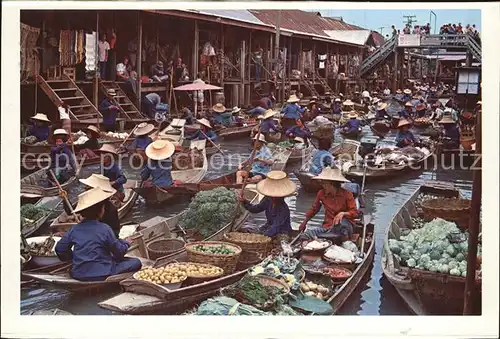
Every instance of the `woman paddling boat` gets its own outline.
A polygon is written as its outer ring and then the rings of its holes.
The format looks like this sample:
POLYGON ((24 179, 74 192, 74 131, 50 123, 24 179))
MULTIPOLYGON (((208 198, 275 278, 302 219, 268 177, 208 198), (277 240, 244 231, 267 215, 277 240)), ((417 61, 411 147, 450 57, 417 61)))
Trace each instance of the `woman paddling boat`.
POLYGON ((123 185, 128 181, 119 163, 118 159, 119 155, 116 149, 113 145, 104 144, 101 148, 97 150, 103 157, 102 161, 101 172, 105 177, 109 179, 111 186, 117 191, 115 196, 120 202, 124 200, 125 195, 123 185))
POLYGON ((47 141, 49 137, 50 133, 50 121, 45 114, 37 113, 36 115, 30 118, 32 120, 33 124, 29 127, 27 132, 27 136, 34 136, 37 142, 47 141))
POLYGON ((396 137, 396 146, 402 148, 408 146, 413 146, 417 141, 417 140, 411 131, 409 130, 411 126, 411 122, 405 119, 401 119, 399 122, 398 127, 398 133, 396 137))
POLYGON ((303 139, 307 141, 311 136, 311 132, 309 130, 303 123, 301 119, 297 119, 296 121, 296 125, 288 129, 285 134, 290 138, 292 139, 296 137, 302 138, 303 139))
POLYGON ((147 162, 142 169, 140 174, 143 182, 142 187, 152 187, 154 186, 162 188, 166 188, 173 185, 172 170, 172 161, 171 157, 175 151, 175 146, 170 142, 166 140, 156 140, 147 147, 145 152, 148 158, 147 162))
POLYGON ((460 131, 456 123, 453 119, 451 115, 447 114, 439 121, 439 125, 443 127, 443 145, 444 149, 458 149, 460 145, 460 131))
POLYGON ((210 123, 206 118, 201 118, 203 119, 199 119, 195 120, 200 124, 200 130, 197 130, 193 135, 186 138, 188 140, 210 140, 213 142, 215 142, 217 138, 216 134, 214 132, 210 123))
POLYGON ((257 183, 257 191, 265 197, 256 205, 251 204, 243 196, 239 196, 240 202, 243 202, 243 207, 251 213, 260 213, 265 211, 267 221, 266 224, 259 228, 258 232, 268 237, 287 238, 292 231, 290 219, 290 210, 284 198, 294 194, 296 190, 296 185, 290 180, 285 172, 281 171, 270 171, 265 179, 257 183))
POLYGON ((79 158, 85 158, 92 159, 97 157, 95 151, 100 147, 99 143, 100 131, 96 126, 90 125, 86 129, 86 134, 88 139, 81 147, 82 149, 78 153, 79 158))
POLYGON ((55 146, 51 150, 51 161, 49 169, 47 169, 47 175, 50 183, 54 186, 57 184, 53 181, 52 175, 48 172, 52 169, 59 183, 62 184, 69 180, 77 172, 77 167, 74 155, 67 143, 68 137, 68 133, 63 129, 56 129, 54 132, 53 137, 55 141, 55 146))
POLYGON ((273 163, 271 150, 266 146, 267 142, 262 134, 257 134, 253 139, 256 144, 255 146, 256 152, 253 158, 249 157, 247 160, 240 164, 239 169, 236 174, 237 180, 237 184, 243 184, 244 178, 248 178, 248 183, 256 183, 265 178, 270 171, 273 163), (244 169, 248 166, 250 166, 250 170, 244 169))
POLYGON ((154 125, 150 124, 143 122, 145 123, 140 123, 134 131, 135 138, 129 147, 129 150, 136 152, 140 152, 141 154, 145 151, 146 147, 153 142, 152 138, 149 136, 154 129, 154 125))
POLYGON ((334 163, 334 158, 330 151, 332 144, 332 140, 329 138, 322 138, 318 140, 318 149, 314 155, 311 161, 310 169, 309 170, 311 174, 318 175, 323 171, 323 169, 327 167, 331 167, 334 163))
POLYGON ((115 192, 106 192, 97 186, 79 195, 78 204, 74 212, 78 212, 83 218, 81 222, 71 227, 69 231, 64 234, 55 247, 55 251, 60 260, 72 263, 71 276, 77 280, 86 281, 104 281, 107 277, 118 274, 139 271, 142 265, 139 259, 124 257, 130 246, 130 241, 117 239, 110 226, 100 221, 105 213, 105 203, 115 192))

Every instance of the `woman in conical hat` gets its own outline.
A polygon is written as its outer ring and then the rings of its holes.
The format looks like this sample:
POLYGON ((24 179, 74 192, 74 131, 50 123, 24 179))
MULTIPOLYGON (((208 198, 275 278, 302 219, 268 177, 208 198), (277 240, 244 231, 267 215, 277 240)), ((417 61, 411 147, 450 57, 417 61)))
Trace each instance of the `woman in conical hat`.
MULTIPOLYGON (((280 127, 275 119, 273 119, 277 112, 271 109, 267 109, 263 114, 258 117, 258 119, 262 120, 260 124, 260 130, 261 134, 263 134, 266 140, 269 140, 269 134, 272 134, 277 133, 280 131, 280 127)), ((259 130, 259 126, 254 129, 259 130)))
POLYGON ((458 127, 456 122, 455 122, 450 114, 445 114, 439 122, 443 129, 443 145, 445 149, 458 149, 460 145, 460 131, 458 127))
POLYGON ((283 114, 283 118, 292 119, 295 121, 297 119, 302 118, 302 115, 305 111, 305 109, 300 107, 301 106, 297 103, 301 100, 295 95, 291 95, 289 99, 288 98, 287 103, 284 107, 281 112, 283 114))
POLYGON ((117 192, 117 198, 122 202, 124 198, 124 189, 123 185, 127 182, 127 178, 125 174, 120 165, 118 154, 116 149, 113 145, 109 144, 104 144, 97 152, 101 153, 104 156, 102 160, 102 166, 101 170, 103 175, 109 179, 111 185, 117 192))
POLYGON ((349 119, 344 125, 340 126, 342 133, 346 133, 347 134, 352 133, 356 131, 359 131, 361 127, 361 122, 358 118, 358 116, 355 111, 351 111, 348 115, 349 119))
POLYGON ((239 198, 245 209, 252 213, 260 213, 265 211, 267 221, 265 225, 259 228, 259 232, 269 237, 276 237, 281 235, 288 236, 292 231, 290 219, 290 211, 284 198, 293 195, 296 191, 296 185, 290 180, 285 172, 279 171, 270 171, 265 179, 261 181, 257 184, 257 191, 264 196, 259 204, 253 205, 243 197, 239 198))
POLYGON ((255 183, 265 178, 270 171, 273 163, 271 150, 267 147, 267 143, 264 135, 260 134, 256 134, 253 139, 256 144, 255 146, 256 150, 253 158, 250 157, 239 165, 239 168, 236 174, 238 184, 243 183, 244 179, 247 178, 249 183, 255 183))
POLYGON ((136 258, 124 257, 130 246, 131 241, 117 239, 110 226, 101 221, 105 212, 105 202, 115 193, 103 191, 100 187, 95 187, 79 195, 78 203, 75 211, 83 217, 82 221, 70 228, 56 245, 55 252, 62 261, 73 263, 71 275, 74 279, 85 281, 103 281, 110 276, 125 273, 138 271, 142 266, 140 260, 136 258))
POLYGON ((342 241, 349 240, 352 235, 353 229, 353 220, 357 218, 359 214, 353 194, 347 190, 342 188, 342 183, 349 182, 342 174, 340 169, 326 167, 319 175, 313 178, 313 180, 319 180, 323 188, 318 192, 315 200, 310 210, 306 213, 306 217, 298 229, 304 232, 303 238, 313 238, 326 233, 332 233, 341 236, 342 241), (320 210, 322 205, 325 210, 325 217, 321 228, 317 228, 306 230, 306 226, 309 220, 313 218, 320 210))
POLYGON ((85 128, 88 139, 81 147, 83 148, 78 152, 78 158, 86 158, 90 159, 98 157, 95 152, 100 146, 99 140, 100 134, 98 127, 92 125, 88 125, 86 129, 85 128))
POLYGON ((154 126, 155 125, 143 122, 138 125, 134 132, 135 138, 131 144, 128 150, 138 151, 136 150, 145 151, 146 147, 153 142, 152 138, 149 136, 154 129, 154 126))
POLYGON ((50 134, 50 121, 45 114, 37 113, 36 115, 30 118, 34 123, 28 128, 27 135, 36 137, 36 142, 47 141, 50 134))
POLYGON ((417 141, 417 140, 413 134, 409 129, 410 129, 412 123, 408 120, 404 118, 399 119, 398 127, 398 133, 396 137, 397 148, 398 147, 402 148, 408 146, 413 146, 417 141))
POLYGON ((303 138, 304 142, 305 142, 311 137, 311 133, 309 129, 305 126, 301 119, 297 119, 296 121, 296 125, 288 129, 285 134, 290 138, 293 139, 297 137, 303 138))
POLYGON ((68 139, 68 133, 63 129, 56 129, 53 133, 53 137, 55 144, 55 146, 51 148, 51 154, 50 156, 51 160, 49 169, 47 169, 47 176, 52 186, 57 186, 48 170, 52 169, 59 183, 62 184, 69 180, 77 172, 77 165, 75 160, 75 156, 67 143, 68 139))
POLYGON ((383 102, 379 102, 376 107, 376 120, 382 120, 387 118, 385 117, 388 117, 387 111, 386 110, 388 106, 388 104, 383 102))
POLYGON ((156 140, 147 147, 145 152, 148 158, 148 162, 143 167, 140 174, 143 182, 143 187, 168 187, 174 184, 171 172, 172 170, 172 161, 171 157, 175 151, 175 146, 167 140, 156 140))
POLYGON ((212 127, 210 123, 206 118, 201 118, 203 119, 197 119, 197 121, 200 125, 200 129, 198 130, 192 135, 186 138, 188 140, 212 140, 212 143, 216 141, 217 137, 215 133, 212 129, 212 127))

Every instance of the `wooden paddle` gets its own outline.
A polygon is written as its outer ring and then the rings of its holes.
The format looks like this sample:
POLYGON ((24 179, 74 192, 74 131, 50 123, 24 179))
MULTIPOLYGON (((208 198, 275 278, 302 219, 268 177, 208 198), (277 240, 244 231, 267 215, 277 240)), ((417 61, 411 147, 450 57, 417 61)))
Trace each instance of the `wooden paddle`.
POLYGON ((133 129, 131 132, 120 145, 118 148, 118 150, 122 149, 125 143, 127 142, 131 135, 133 135, 133 134, 138 127, 138 123, 133 129))
POLYGON ((211 140, 204 132, 200 129, 201 134, 208 140, 209 140, 212 145, 217 148, 219 152, 224 155, 225 154, 220 147, 211 140))
POLYGON ((371 214, 364 214, 363 217, 363 231, 361 247, 361 256, 364 257, 364 251, 366 236, 366 229, 367 225, 371 223, 372 218, 371 214))
POLYGON ((49 169, 49 171, 54 181, 58 187, 60 191, 60 192, 64 192, 63 197, 63 198, 68 205, 71 212, 75 218, 76 221, 80 220, 79 219, 78 215, 74 212, 73 208, 67 197, 67 194, 61 186, 54 173, 52 169, 49 169))
MULTIPOLYGON (((255 141, 251 155, 250 153, 249 163, 252 163, 256 152, 257 150, 257 141, 256 143, 255 141)), ((244 179, 241 190, 240 197, 243 197, 245 188, 248 180, 248 174, 244 179)), ((256 138, 256 141, 258 140, 261 134, 261 124, 262 120, 259 121, 259 122, 257 134, 253 137, 256 138)))

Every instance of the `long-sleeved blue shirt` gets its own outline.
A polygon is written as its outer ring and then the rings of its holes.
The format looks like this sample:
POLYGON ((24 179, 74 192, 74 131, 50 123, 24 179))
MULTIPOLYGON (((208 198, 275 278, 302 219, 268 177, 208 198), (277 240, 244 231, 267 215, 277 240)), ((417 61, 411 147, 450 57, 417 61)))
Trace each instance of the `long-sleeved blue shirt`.
POLYGON ((60 260, 65 261, 72 261, 72 276, 76 279, 99 277, 106 277, 112 275, 117 262, 121 261, 130 246, 128 242, 116 238, 110 226, 101 222, 94 220, 84 220, 69 229, 58 243, 55 248, 56 253, 60 260))
POLYGON ((402 118, 406 118, 406 119, 410 118, 411 114, 412 113, 408 110, 406 109, 402 109, 404 110, 398 112, 399 117, 402 118))
POLYGON ((153 142, 151 138, 149 136, 145 135, 140 135, 142 136, 137 136, 136 138, 131 144, 129 148, 130 149, 132 150, 139 149, 144 151, 147 147, 147 146, 153 142))
POLYGON ((448 124, 446 124, 444 128, 444 136, 447 137, 456 142, 459 142, 460 140, 460 133, 456 125, 448 124))
POLYGON ((411 100, 412 98, 412 96, 408 94, 405 94, 402 96, 402 100, 405 102, 407 102, 411 100))
POLYGON ((188 137, 189 140, 205 140, 209 139, 213 141, 215 141, 217 137, 214 131, 212 130, 205 131, 203 134, 201 130, 197 130, 192 136, 188 137))
POLYGON ((272 118, 269 118, 262 121, 260 127, 260 131, 263 133, 275 132, 279 131, 279 128, 276 121, 272 118))
POLYGON ((334 160, 333 156, 329 151, 325 150, 318 150, 314 155, 311 161, 310 169, 309 171, 311 174, 318 175, 321 173, 324 168, 332 165, 334 160))
POLYGON ((45 141, 48 139, 49 135, 49 126, 43 125, 32 125, 28 130, 27 135, 30 136, 34 136, 37 138, 37 142, 45 141))
POLYGON ((146 95, 145 98, 149 100, 155 107, 159 104, 161 103, 161 98, 158 94, 153 92, 146 95))
POLYGON ((121 192, 123 192, 123 186, 127 181, 127 179, 123 171, 118 165, 116 161, 111 168, 104 168, 103 171, 103 175, 108 178, 109 178, 110 182, 115 182, 112 186, 112 187, 121 192))
POLYGON ((285 118, 295 119, 300 119, 302 115, 305 111, 305 109, 300 107, 298 104, 294 103, 289 103, 282 109, 281 113, 283 113, 285 118))
POLYGON ((309 138, 310 138, 311 134, 309 130, 306 126, 304 126, 301 128, 298 126, 296 125, 290 128, 286 131, 286 135, 292 134, 296 137, 299 137, 304 139, 309 138))
POLYGON ((118 109, 110 107, 115 105, 107 98, 105 98, 101 103, 99 106, 99 111, 102 113, 103 117, 103 124, 106 125, 114 125, 118 116, 118 109))
POLYGON ((399 131, 396 137, 397 148, 398 147, 403 147, 407 146, 404 142, 405 139, 410 140, 408 141, 416 142, 416 139, 411 131, 407 130, 409 131, 399 131))
POLYGON ((292 231, 290 219, 290 211, 284 199, 285 198, 276 198, 264 197, 260 203, 256 205, 253 205, 249 202, 245 201, 243 205, 250 213, 259 213, 265 211, 267 221, 266 225, 271 227, 263 234, 271 238, 277 234, 288 233, 292 231))
POLYGON ((66 168, 69 166, 75 170, 77 169, 73 153, 72 152, 67 144, 63 143, 63 144, 51 148, 51 168, 62 169, 66 168))
MULTIPOLYGON (((271 165, 268 165, 263 163, 259 161, 254 161, 252 164, 251 168, 251 172, 254 174, 258 174, 267 175, 271 169, 271 165)), ((270 149, 265 145, 264 145, 254 154, 254 159, 256 158, 269 161, 272 159, 272 153, 270 149)), ((250 157, 246 160, 250 161, 250 157)))
POLYGON ((347 133, 355 131, 360 127, 361 121, 357 119, 349 119, 342 127, 342 128, 346 128, 347 126, 348 130, 347 133))
POLYGON ((266 109, 260 106, 258 106, 254 108, 248 111, 247 110, 247 114, 252 115, 262 115, 266 110, 266 109))
POLYGON ((171 172, 172 170, 172 162, 171 158, 163 160, 153 160, 149 159, 142 169, 140 174, 143 181, 147 180, 151 177, 152 182, 154 186, 163 187, 168 187, 173 184, 173 180, 171 172))

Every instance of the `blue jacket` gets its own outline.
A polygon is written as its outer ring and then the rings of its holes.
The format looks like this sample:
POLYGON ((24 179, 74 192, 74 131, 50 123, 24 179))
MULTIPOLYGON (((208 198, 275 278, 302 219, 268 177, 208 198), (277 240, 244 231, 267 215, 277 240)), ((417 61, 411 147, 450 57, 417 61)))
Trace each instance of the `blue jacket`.
POLYGON ((259 115, 263 114, 266 110, 266 109, 260 106, 258 106, 254 108, 248 111, 247 110, 247 114, 254 115, 259 115))
POLYGON ((172 162, 171 158, 167 158, 169 159, 158 161, 149 159, 142 169, 140 174, 143 181, 148 180, 150 176, 154 186, 163 187, 168 187, 173 184, 173 180, 171 172, 172 170, 172 162))
POLYGON ((334 160, 333 156, 329 151, 325 150, 318 150, 314 155, 312 159, 309 172, 315 175, 319 175, 325 167, 331 166, 333 164, 333 160, 334 160))
POLYGON ((72 152, 67 144, 64 143, 59 146, 51 147, 51 168, 61 169, 66 168, 69 166, 75 170, 77 169, 73 153, 72 152))
POLYGON ((95 277, 106 277, 112 275, 117 262, 121 261, 129 248, 128 242, 116 238, 110 226, 101 222, 94 220, 84 220, 69 229, 58 243, 55 248, 56 253, 60 260, 65 261, 72 261, 72 276, 76 279, 95 277))
POLYGON ((136 138, 131 144, 129 148, 130 149, 132 150, 139 149, 144 151, 147 147, 147 146, 153 142, 151 138, 147 135, 137 136, 136 138))
POLYGON ((161 97, 156 93, 150 93, 146 95, 145 98, 155 107, 159 104, 161 103, 161 97))
POLYGON ((32 125, 28 130, 27 134, 29 135, 27 136, 34 136, 37 138, 37 142, 45 141, 48 139, 49 135, 49 126, 44 125, 42 126, 36 125, 32 125))
POLYGON ((306 139, 306 138, 310 138, 311 135, 310 132, 307 127, 303 126, 305 127, 299 128, 297 125, 290 128, 286 131, 286 135, 288 136, 291 132, 294 136, 298 137, 306 139))
POLYGON ((102 113, 103 117, 103 124, 106 125, 114 125, 118 116, 118 109, 113 109, 109 108, 114 105, 113 104, 108 98, 105 98, 101 103, 99 106, 99 111, 102 113))
POLYGON ((416 142, 416 139, 411 131, 399 131, 396 137, 397 147, 403 147, 408 146, 403 143, 403 140, 407 139, 411 141, 416 142))
POLYGON ((269 118, 262 121, 260 126, 260 130, 262 133, 277 132, 279 131, 279 128, 276 121, 274 119, 270 118, 269 118))
MULTIPOLYGON (((271 169, 271 165, 267 165, 259 161, 254 161, 252 164, 251 171, 253 174, 257 174, 267 175, 271 169)), ((257 158, 264 160, 271 160, 272 158, 272 153, 270 149, 266 146, 264 145, 254 154, 254 159, 257 158)))
POLYGON ((123 186, 127 181, 127 179, 123 171, 118 165, 117 163, 114 163, 112 167, 108 169, 108 168, 103 169, 103 175, 108 178, 109 178, 110 182, 115 181, 115 184, 111 186, 122 193, 124 189, 123 186))
POLYGON ((347 127, 348 129, 347 133, 348 132, 351 132, 356 130, 360 127, 361 121, 357 119, 350 119, 341 127, 343 128, 347 127))
POLYGON ((292 104, 288 104, 282 109, 281 113, 283 113, 285 118, 296 119, 300 119, 302 115, 305 111, 305 109, 294 103, 292 104))
POLYGON ((277 198, 264 197, 260 203, 256 205, 253 205, 249 202, 245 201, 243 205, 250 213, 260 213, 265 211, 267 221, 266 225, 271 227, 263 234, 269 237, 272 237, 278 234, 288 233, 292 231, 290 219, 290 211, 284 199, 285 198, 275 199, 277 198), (274 198, 274 204, 272 203, 274 198))
POLYGON ((204 136, 201 130, 197 130, 193 135, 187 138, 187 139, 192 140, 205 140, 209 139, 213 141, 215 141, 217 137, 214 131, 212 130, 210 130, 203 133, 205 134, 204 136))
POLYGON ((412 100, 412 96, 407 94, 404 94, 402 98, 402 99, 405 103, 412 100))

